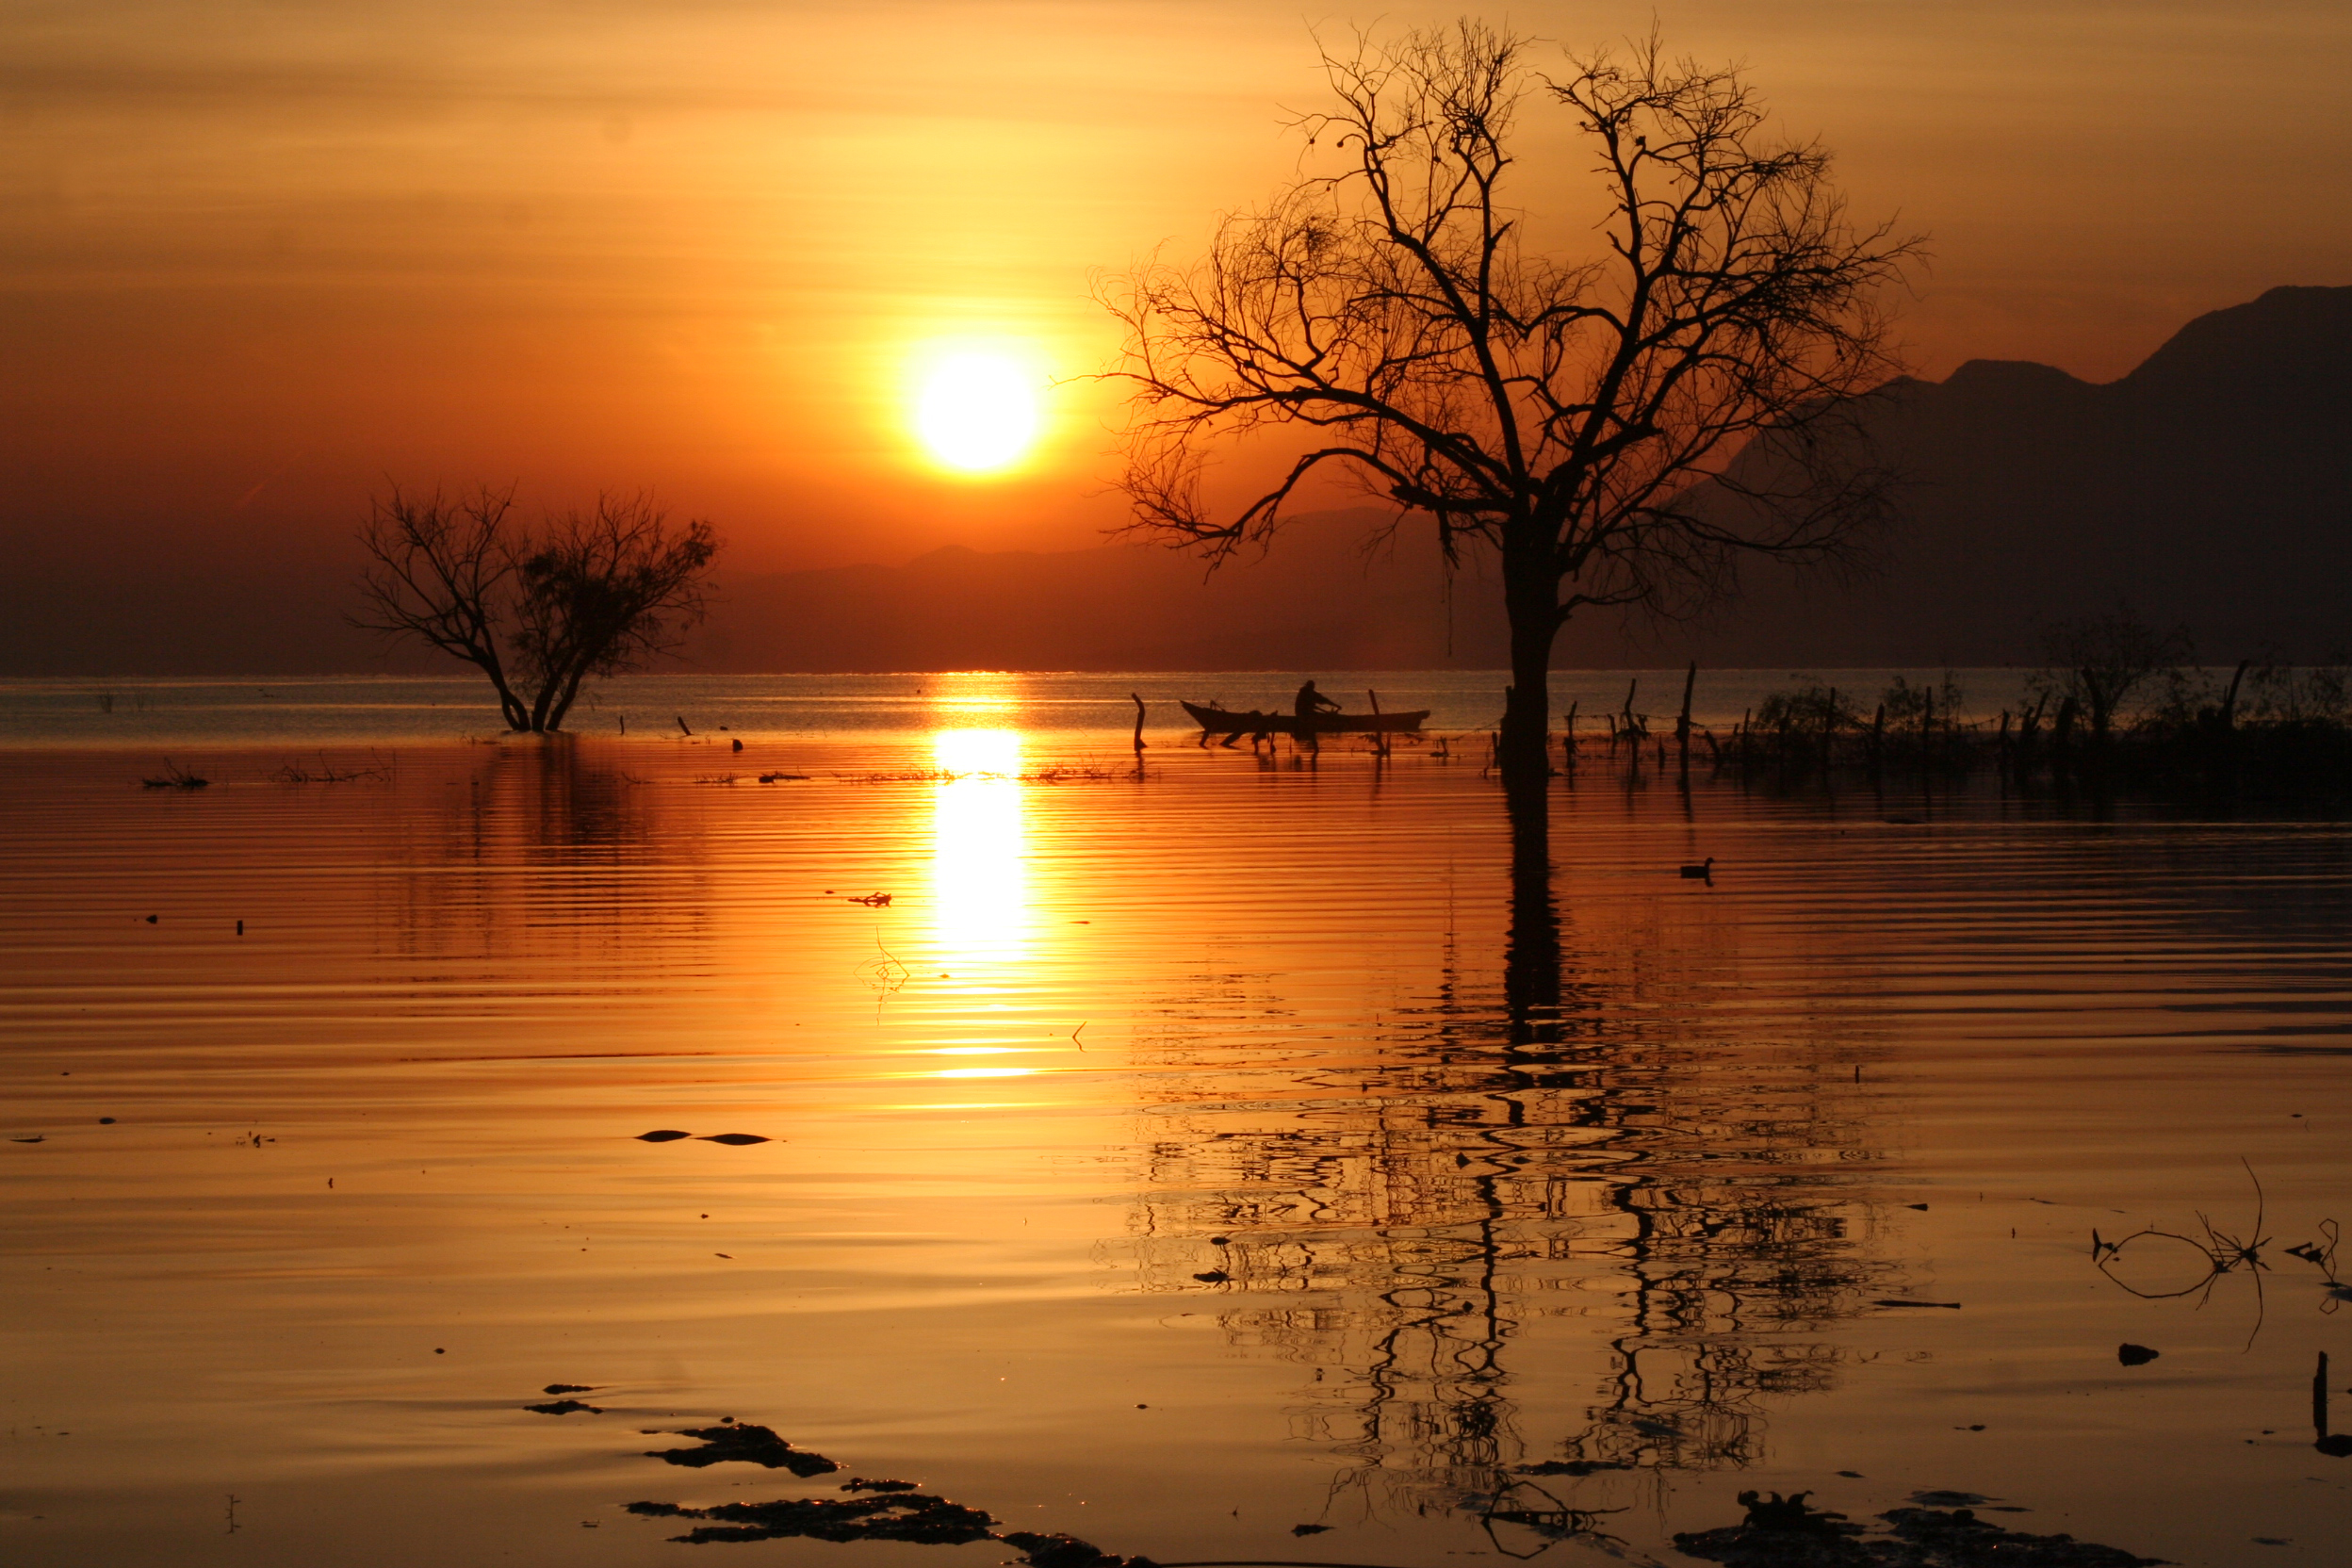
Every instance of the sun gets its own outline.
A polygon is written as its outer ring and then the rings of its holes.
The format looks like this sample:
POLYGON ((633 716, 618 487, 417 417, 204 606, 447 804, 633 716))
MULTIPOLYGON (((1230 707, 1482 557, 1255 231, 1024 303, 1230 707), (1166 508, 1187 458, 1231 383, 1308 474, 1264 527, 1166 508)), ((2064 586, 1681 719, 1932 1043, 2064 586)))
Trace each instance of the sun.
POLYGON ((914 410, 914 428, 923 446, 939 464, 954 470, 977 474, 1004 469, 1020 460, 1035 443, 1039 424, 1037 377, 1014 356, 997 351, 967 351, 948 353, 930 362, 923 374, 914 410))

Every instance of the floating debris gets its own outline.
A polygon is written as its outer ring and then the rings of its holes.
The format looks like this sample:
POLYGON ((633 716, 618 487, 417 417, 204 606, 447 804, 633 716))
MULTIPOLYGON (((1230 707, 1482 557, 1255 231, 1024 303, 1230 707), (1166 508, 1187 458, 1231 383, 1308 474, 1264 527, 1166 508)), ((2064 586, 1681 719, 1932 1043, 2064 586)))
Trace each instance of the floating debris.
POLYGON ((1962 1303, 1893 1298, 1877 1299, 1871 1304, 1885 1308, 1927 1308, 1952 1310, 1961 1310, 1962 1303))
POLYGON ((276 781, 291 784, 333 784, 369 780, 381 781, 390 778, 389 769, 380 761, 367 766, 337 766, 328 760, 322 751, 316 768, 298 761, 290 761, 269 776, 276 781))
POLYGON ((752 1424, 728 1423, 707 1428, 680 1429, 674 1434, 698 1440, 704 1446, 647 1452, 646 1456, 676 1465, 697 1468, 724 1462, 743 1462, 788 1470, 803 1478, 839 1471, 844 1467, 827 1458, 793 1448, 768 1427, 752 1424))
POLYGON ((2159 1358, 2162 1352, 2152 1348, 2127 1342, 2118 1347, 2116 1355, 2118 1363, 2125 1366, 2137 1366, 2146 1364, 2159 1358))
POLYGON ((186 791, 201 790, 209 786, 210 780, 196 775, 166 759, 163 775, 144 777, 141 781, 143 787, 150 790, 172 789, 186 791))
POLYGON ((553 1383, 545 1386, 542 1392, 550 1396, 561 1396, 594 1391, 594 1385, 579 1385, 564 1383, 553 1383))
POLYGON ((687 1138, 693 1136, 688 1131, 671 1129, 661 1129, 635 1135, 638 1141, 656 1142, 665 1142, 687 1138))
POLYGON ((603 1410, 571 1398, 564 1398, 550 1403, 523 1406, 527 1412, 558 1416, 575 1413, 603 1413, 603 1410))
POLYGON ((754 1145, 773 1141, 768 1136, 740 1133, 728 1134, 703 1135, 698 1139, 736 1147, 754 1145))
POLYGON ((866 895, 847 897, 844 901, 872 907, 889 906, 892 902, 892 894, 877 891, 866 895))
POLYGON ((1025 1531, 1013 1531, 995 1537, 1023 1552, 1031 1568, 1156 1568, 1151 1560, 1143 1556, 1122 1557, 1105 1552, 1082 1540, 1060 1533, 1042 1534, 1025 1531))
POLYGON ((1970 1509, 1896 1508, 1877 1516, 1889 1527, 1886 1535, 1866 1538, 1863 1527, 1838 1512, 1811 1508, 1805 1491, 1788 1496, 1747 1491, 1738 1494, 1748 1514, 1741 1524, 1673 1536, 1674 1546, 1685 1554, 1739 1568, 2151 1568, 2164 1560, 2058 1534, 2045 1536, 2015 1531, 1977 1518, 1970 1509))
POLYGON ((1329 1531, 1334 1527, 1318 1524, 1301 1524, 1292 1527, 1291 1533, 1296 1537, 1303 1537, 1329 1531))
POLYGON ((844 1492, 905 1493, 918 1490, 917 1483, 891 1479, 872 1479, 864 1478, 854 1478, 849 1481, 842 1483, 840 1489, 844 1492))
POLYGON ((1585 1477, 1599 1472, 1632 1468, 1628 1463, 1608 1461, 1548 1461, 1516 1466, 1515 1474, 1542 1477, 1556 1476, 1585 1477))
POLYGON ((674 1540, 694 1544, 807 1537, 841 1543, 863 1540, 891 1540, 934 1544, 960 1544, 993 1538, 996 1520, 985 1512, 921 1493, 883 1497, 803 1499, 726 1504, 705 1509, 691 1509, 669 1503, 631 1502, 626 1511, 641 1516, 723 1520, 723 1525, 699 1527, 674 1540))

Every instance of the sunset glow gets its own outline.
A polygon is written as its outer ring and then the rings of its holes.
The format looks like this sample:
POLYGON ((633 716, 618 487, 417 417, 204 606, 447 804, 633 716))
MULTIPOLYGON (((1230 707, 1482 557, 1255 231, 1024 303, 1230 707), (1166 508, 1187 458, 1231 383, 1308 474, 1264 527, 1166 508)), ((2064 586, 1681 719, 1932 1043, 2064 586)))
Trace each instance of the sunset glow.
POLYGON ((0 1567, 956 1568, 927 1542, 1016 1568, 1597 1568, 1600 1554, 1655 1568, 2293 1568, 2352 1558, 2352 133, 2344 0, 1433 4, 244 0, 67 5, 0 8, 0 1373, 9 1402, 0 1567))
POLYGON ((1010 467, 1028 452, 1036 439, 1040 419, 1035 378, 1010 355, 989 351, 960 351, 939 358, 931 365, 921 384, 914 416, 916 431, 927 452, 943 466, 968 473, 988 473, 1010 467))

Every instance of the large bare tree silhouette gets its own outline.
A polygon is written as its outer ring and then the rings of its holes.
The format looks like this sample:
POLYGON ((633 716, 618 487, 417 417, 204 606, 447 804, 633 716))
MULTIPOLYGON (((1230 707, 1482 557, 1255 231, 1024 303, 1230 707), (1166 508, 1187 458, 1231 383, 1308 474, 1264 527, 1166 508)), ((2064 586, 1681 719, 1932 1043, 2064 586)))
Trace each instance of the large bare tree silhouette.
POLYGON ((1448 561, 1472 545, 1499 555, 1512 671, 1501 741, 1506 769, 1527 776, 1545 771, 1549 659, 1559 629, 1579 608, 1635 605, 1663 615, 1689 614, 1730 589, 1743 555, 1807 562, 1838 554, 1884 512, 1888 480, 1861 443, 1854 400, 1895 372, 1878 297, 1919 249, 1886 226, 1851 222, 1821 146, 1776 139, 1756 93, 1736 74, 1669 57, 1657 37, 1567 58, 1559 78, 1538 74, 1524 38, 1469 22, 1324 57, 1335 106, 1296 122, 1309 147, 1338 162, 1224 224, 1195 266, 1153 265, 1101 283, 1098 293, 1128 333, 1122 379, 1132 391, 1123 482, 1139 530, 1221 557, 1271 537, 1312 476, 1339 475, 1433 522, 1448 561), (1530 106, 1550 111, 1588 148, 1603 216, 1593 246, 1549 253, 1533 243, 1514 139, 1530 106), (1231 506, 1205 498, 1201 474, 1212 454, 1266 435, 1278 438, 1278 472, 1231 506))

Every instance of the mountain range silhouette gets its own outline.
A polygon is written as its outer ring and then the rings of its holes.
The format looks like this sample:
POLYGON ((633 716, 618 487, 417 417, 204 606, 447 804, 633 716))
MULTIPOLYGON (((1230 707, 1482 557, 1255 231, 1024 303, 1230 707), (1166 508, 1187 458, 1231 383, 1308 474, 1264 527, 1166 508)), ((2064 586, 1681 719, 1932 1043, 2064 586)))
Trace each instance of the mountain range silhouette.
MULTIPOLYGON (((2037 363, 1972 360, 1940 383, 1903 379, 1882 389, 1870 415, 1879 449, 1905 472, 1900 519, 1875 540, 1859 575, 1751 567, 1740 597, 1698 625, 1655 626, 1616 614, 1580 614, 1559 639, 1560 667, 1653 666, 1693 659, 1711 665, 1807 668, 2037 662, 2046 624, 2129 603, 2145 621, 2190 626, 2201 660, 2339 658, 2352 640, 2352 287, 2283 287, 2192 320, 2126 377, 2096 385, 2037 363)), ((1058 552, 988 552, 951 547, 909 562, 721 579, 722 598, 689 647, 689 667, 735 672, 961 669, 1502 668, 1506 645, 1494 564, 1471 560, 1447 579, 1428 520, 1406 518, 1379 548, 1364 547, 1385 515, 1367 508, 1300 517, 1261 559, 1238 558, 1212 574, 1186 554, 1128 542, 1058 552)), ((394 668, 457 674, 457 667, 423 649, 393 652, 344 623, 357 556, 331 529, 282 557, 252 549, 170 553, 112 545, 103 524, 76 523, 76 548, 0 579, 0 675, 264 675, 394 668)))
MULTIPOLYGON (((2352 287, 2278 287, 2250 302, 2197 317, 2125 378, 2095 385, 2039 363, 1971 360, 1940 383, 1903 379, 1883 389, 1870 420, 1880 449, 1904 475, 1899 520, 1873 542, 1859 574, 1750 567, 1740 598, 1701 624, 1661 627, 1594 612, 1564 629, 1555 662, 1568 668, 1700 661, 1718 665, 1959 665, 2036 662, 2047 623, 2127 604, 2150 623, 2189 625, 2202 658, 2329 658, 2352 641, 2352 287)), ((1500 667, 1506 645, 1493 565, 1467 562, 1447 584, 1429 526, 1407 519, 1380 548, 1363 547, 1383 514, 1367 508, 1301 517, 1262 558, 1234 560, 1212 574, 1189 556, 1132 543, 1070 552, 988 552, 948 547, 899 566, 857 566, 740 580, 694 651, 697 664, 733 670, 1500 667)))

